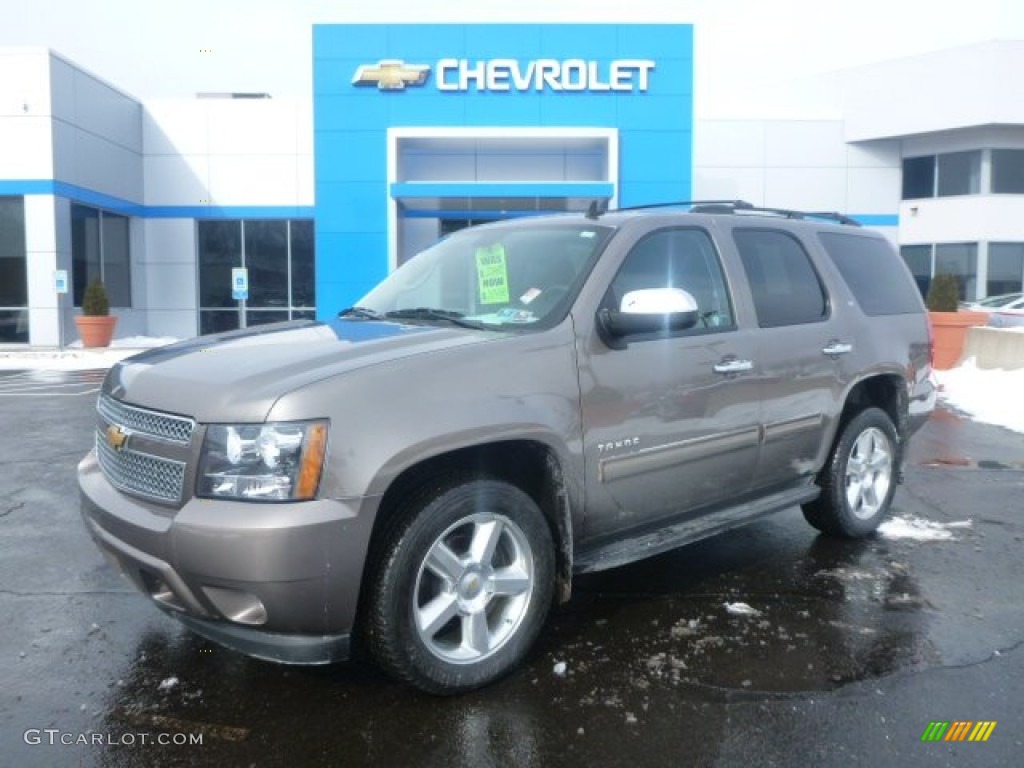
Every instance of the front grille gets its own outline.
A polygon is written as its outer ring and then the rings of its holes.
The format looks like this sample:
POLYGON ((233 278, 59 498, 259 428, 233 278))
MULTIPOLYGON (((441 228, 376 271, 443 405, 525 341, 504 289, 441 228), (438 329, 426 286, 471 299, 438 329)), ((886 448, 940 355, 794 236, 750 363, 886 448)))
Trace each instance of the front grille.
POLYGON ((130 406, 104 394, 96 401, 99 417, 95 444, 100 466, 107 480, 120 490, 162 502, 176 503, 181 501, 184 487, 187 453, 196 425, 191 418, 130 406), (127 443, 118 451, 108 442, 106 433, 108 426, 117 426, 128 439, 127 443))
POLYGON ((107 480, 118 489, 165 502, 180 502, 184 483, 186 463, 134 451, 130 449, 116 450, 109 445, 103 433, 97 431, 95 437, 95 447, 100 466, 107 480))
POLYGON ((189 418, 152 411, 126 405, 105 394, 100 396, 97 405, 98 412, 110 424, 116 424, 138 433, 154 438, 185 445, 189 444, 195 427, 195 421, 189 418))

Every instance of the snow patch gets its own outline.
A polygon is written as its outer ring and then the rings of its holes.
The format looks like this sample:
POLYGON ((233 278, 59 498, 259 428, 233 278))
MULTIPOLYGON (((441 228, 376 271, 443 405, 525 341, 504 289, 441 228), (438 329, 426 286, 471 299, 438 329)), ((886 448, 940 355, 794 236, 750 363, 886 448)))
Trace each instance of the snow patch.
POLYGON ((1024 397, 1020 397, 1024 389, 1024 368, 1012 370, 993 369, 985 370, 977 368, 975 358, 970 358, 958 367, 943 371, 935 371, 936 378, 941 386, 940 399, 970 416, 976 421, 1004 427, 1024 434, 1024 397))
POLYGON ((83 349, 79 340, 62 349, 0 349, 0 370, 49 370, 70 371, 109 368, 123 359, 144 350, 164 346, 179 340, 173 337, 154 337, 135 336, 112 340, 111 347, 83 349))
POLYGON ((171 690, 179 684, 179 679, 174 676, 163 679, 158 687, 158 691, 162 692, 166 692, 171 690))
POLYGON ((902 516, 887 520, 878 527, 878 533, 885 538, 892 539, 909 539, 919 541, 937 541, 950 540, 954 538, 953 530, 968 528, 973 524, 970 520, 947 523, 940 523, 913 516, 902 516))
POLYGON ((746 603, 740 602, 731 603, 727 602, 724 605, 726 612, 731 615, 742 616, 758 616, 761 612, 755 609, 746 603))
POLYGON ((560 677, 564 677, 567 672, 567 665, 565 661, 560 661, 555 663, 553 667, 553 672, 556 676, 560 677))

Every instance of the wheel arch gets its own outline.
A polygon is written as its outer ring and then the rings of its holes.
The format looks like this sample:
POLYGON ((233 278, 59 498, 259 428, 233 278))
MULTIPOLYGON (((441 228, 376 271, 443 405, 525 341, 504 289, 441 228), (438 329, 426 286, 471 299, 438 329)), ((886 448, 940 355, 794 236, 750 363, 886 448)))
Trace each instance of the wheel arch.
POLYGON ((369 574, 386 545, 394 525, 402 521, 398 511, 405 500, 434 484, 439 485, 451 482, 453 477, 476 477, 500 480, 515 486, 527 494, 537 505, 549 526, 555 546, 556 593, 560 602, 566 602, 571 594, 573 549, 572 503, 563 462, 551 446, 539 440, 510 439, 501 441, 458 448, 424 458, 400 471, 386 487, 377 510, 371 534, 368 555, 364 564, 359 613, 363 608, 369 574))
POLYGON ((859 379, 850 387, 845 396, 842 409, 829 443, 829 457, 849 421, 866 408, 876 407, 885 412, 892 422, 899 438, 896 450, 896 466, 898 482, 902 477, 902 465, 905 442, 909 434, 909 397, 905 379, 902 374, 890 372, 881 372, 859 379))

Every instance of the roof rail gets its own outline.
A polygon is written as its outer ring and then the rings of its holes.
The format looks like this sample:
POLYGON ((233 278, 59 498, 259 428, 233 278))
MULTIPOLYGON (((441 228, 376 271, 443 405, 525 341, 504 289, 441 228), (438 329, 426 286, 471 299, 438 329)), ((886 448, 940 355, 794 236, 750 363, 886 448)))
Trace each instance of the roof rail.
POLYGON ((698 208, 719 207, 723 208, 722 212, 733 212, 737 210, 751 210, 755 207, 749 202, 741 200, 696 200, 655 203, 624 207, 614 210, 619 211, 626 211, 689 206, 693 210, 698 208))
POLYGON ((590 205, 586 214, 587 218, 596 219, 608 212, 632 211, 690 206, 690 212, 697 213, 723 214, 748 213, 763 213, 775 215, 790 219, 826 219, 843 225, 861 227, 860 222, 846 215, 837 212, 817 211, 800 211, 789 209, 756 206, 744 200, 705 200, 664 202, 622 207, 609 211, 606 200, 593 200, 590 205))

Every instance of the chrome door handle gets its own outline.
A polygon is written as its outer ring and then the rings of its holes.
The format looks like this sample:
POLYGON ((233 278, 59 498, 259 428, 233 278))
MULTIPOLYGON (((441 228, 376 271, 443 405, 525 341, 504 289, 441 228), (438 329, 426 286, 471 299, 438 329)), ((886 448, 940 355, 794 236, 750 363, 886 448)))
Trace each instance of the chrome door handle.
POLYGON ((853 349, 853 345, 849 343, 841 342, 837 340, 832 340, 821 350, 824 355, 835 357, 850 353, 853 349))
POLYGON ((713 366, 714 372, 721 374, 734 374, 749 371, 753 369, 753 362, 748 360, 731 359, 721 361, 713 366))

